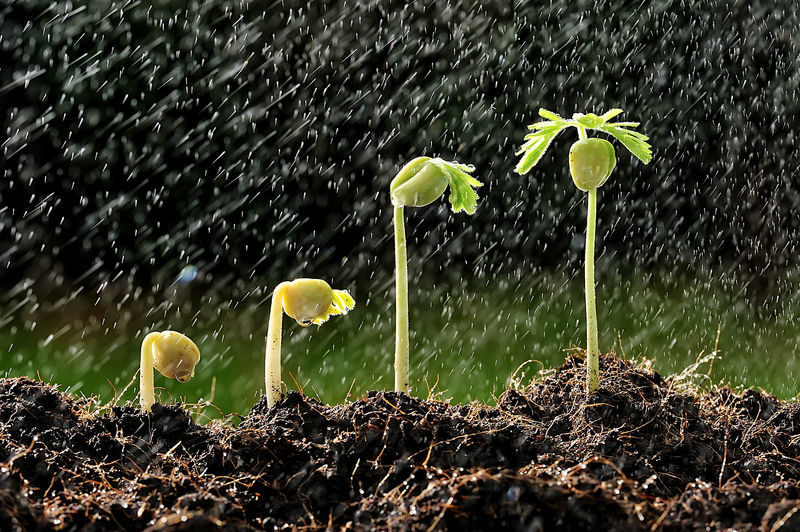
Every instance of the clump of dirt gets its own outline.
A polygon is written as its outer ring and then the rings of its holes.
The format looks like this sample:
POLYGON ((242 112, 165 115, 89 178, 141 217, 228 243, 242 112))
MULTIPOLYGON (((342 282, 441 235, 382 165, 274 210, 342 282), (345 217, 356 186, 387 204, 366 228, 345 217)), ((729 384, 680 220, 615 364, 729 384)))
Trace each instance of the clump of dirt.
POLYGON ((700 392, 628 360, 608 356, 601 358, 602 388, 587 398, 584 360, 572 355, 562 366, 524 388, 506 390, 496 407, 480 404, 456 405, 418 399, 398 392, 372 392, 349 404, 328 406, 294 391, 270 409, 262 399, 239 425, 197 425, 180 407, 155 405, 150 415, 131 407, 114 407, 102 416, 89 415, 86 401, 73 399, 48 384, 21 378, 0 381, 0 530, 118 529, 123 530, 258 530, 275 527, 407 529, 411 530, 492 528, 536 530, 799 530, 800 522, 800 413, 798 406, 752 390, 740 394, 726 388, 700 392))

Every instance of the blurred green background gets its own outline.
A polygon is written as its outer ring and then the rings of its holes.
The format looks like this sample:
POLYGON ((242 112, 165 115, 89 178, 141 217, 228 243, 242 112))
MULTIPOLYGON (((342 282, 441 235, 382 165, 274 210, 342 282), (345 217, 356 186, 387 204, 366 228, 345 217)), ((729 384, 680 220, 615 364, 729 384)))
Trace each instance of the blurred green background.
MULTIPOLYGON (((175 329, 195 339, 203 354, 194 379, 185 385, 156 376, 162 400, 195 403, 210 399, 223 413, 246 413, 263 393, 263 369, 269 294, 258 290, 233 303, 193 294, 184 286, 164 290, 166 301, 139 314, 124 304, 102 306, 80 295, 69 301, 54 302, 50 313, 43 303, 4 313, 0 348, 7 375, 39 377, 75 394, 97 395, 102 402, 135 400, 138 389, 137 373, 140 341, 149 330, 175 329)), ((453 279, 440 284, 418 276, 411 290, 412 380, 415 395, 427 397, 431 388, 457 403, 478 399, 491 404, 503 392, 517 368, 532 359, 522 370, 529 377, 561 363, 568 349, 585 343, 582 271, 567 273, 540 273, 522 278, 477 277, 469 281, 453 279)), ((781 296, 779 305, 747 294, 759 290, 727 282, 724 275, 687 276, 675 274, 639 277, 631 273, 604 272, 597 278, 601 348, 633 358, 647 357, 664 375, 677 372, 714 349, 719 326, 719 359, 714 363, 711 381, 727 380, 734 385, 760 387, 784 399, 795 396, 800 365, 794 355, 798 351, 797 289, 781 296)), ((340 403, 372 389, 390 389, 393 384, 393 287, 390 282, 360 294, 358 287, 348 287, 357 299, 357 308, 345 317, 334 317, 324 326, 303 329, 284 316, 283 379, 289 388, 300 388, 327 403, 340 403)), ((208 417, 220 417, 210 408, 204 412, 208 417)))

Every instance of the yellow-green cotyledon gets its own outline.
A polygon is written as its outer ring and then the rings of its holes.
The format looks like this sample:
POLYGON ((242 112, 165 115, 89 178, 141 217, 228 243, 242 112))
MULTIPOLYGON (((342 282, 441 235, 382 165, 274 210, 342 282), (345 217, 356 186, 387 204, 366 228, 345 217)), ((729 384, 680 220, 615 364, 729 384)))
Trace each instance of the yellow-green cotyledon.
POLYGON ((569 151, 569 166, 571 175, 576 187, 585 192, 601 187, 608 179, 616 164, 615 150, 612 144, 604 139, 594 138, 588 138, 574 142, 569 151))
POLYGON ((140 365, 140 406, 143 411, 150 412, 155 401, 154 396, 154 368, 166 377, 184 383, 191 379, 194 375, 195 368, 200 358, 200 351, 194 342, 182 333, 174 331, 164 331, 149 333, 142 342, 140 365))

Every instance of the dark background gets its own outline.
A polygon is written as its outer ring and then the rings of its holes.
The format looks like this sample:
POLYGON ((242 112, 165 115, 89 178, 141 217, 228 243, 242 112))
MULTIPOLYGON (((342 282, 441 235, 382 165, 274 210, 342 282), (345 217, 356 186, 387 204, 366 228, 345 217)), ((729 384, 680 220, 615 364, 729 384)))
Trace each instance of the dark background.
POLYGON ((582 256, 583 198, 569 180, 565 158, 574 134, 561 135, 531 175, 515 175, 515 152, 540 106, 564 114, 625 108, 621 120, 638 120, 654 146, 654 161, 645 167, 618 146, 618 167, 600 194, 599 234, 606 267, 674 271, 714 267, 765 294, 780 289, 780 279, 794 264, 800 225, 795 127, 798 123, 798 21, 794 0, 753 2, 563 2, 543 3, 355 2, 166 2, 146 3, 10 1, 0 7, 0 279, 9 294, 30 289, 58 293, 120 285, 126 289, 171 282, 185 264, 196 266, 209 288, 242 292, 301 274, 382 284, 391 279, 393 263, 388 182, 407 160, 423 153, 474 164, 484 185, 476 215, 452 215, 443 202, 408 214, 413 272, 522 276, 537 268, 578 267, 582 256))

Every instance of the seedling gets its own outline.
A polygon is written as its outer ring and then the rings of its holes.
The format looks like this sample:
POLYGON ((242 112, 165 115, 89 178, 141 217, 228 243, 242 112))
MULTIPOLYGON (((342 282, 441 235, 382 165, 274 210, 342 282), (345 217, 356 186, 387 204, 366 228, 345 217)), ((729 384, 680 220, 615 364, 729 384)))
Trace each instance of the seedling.
POLYGON ((421 207, 430 204, 442 195, 449 185, 450 191, 449 199, 452 211, 456 213, 462 210, 471 215, 476 211, 478 196, 474 189, 483 184, 468 174, 474 172, 474 166, 453 162, 447 162, 440 158, 418 157, 404 166, 390 184, 391 201, 394 206, 395 249, 396 265, 396 320, 395 391, 409 392, 409 333, 407 256, 404 217, 404 207, 421 207))
POLYGON ((577 188, 588 193, 587 226, 585 257, 585 286, 587 337, 587 388, 590 393, 599 387, 599 360, 598 331, 595 296, 594 259, 597 189, 605 183, 616 164, 615 149, 609 141, 597 138, 587 138, 586 129, 593 129, 609 134, 618 140, 636 157, 646 164, 650 162, 652 155, 647 136, 629 129, 638 126, 639 122, 608 122, 621 113, 622 109, 613 109, 602 115, 576 113, 570 121, 544 109, 539 109, 539 115, 547 120, 528 126, 532 132, 525 136, 525 142, 516 155, 523 155, 515 169, 520 174, 525 174, 537 164, 552 141, 564 128, 573 127, 577 129, 579 140, 572 145, 569 154, 570 173, 577 188))
POLYGON ((324 280, 300 278, 293 281, 280 283, 274 290, 270 314, 267 337, 265 368, 265 384, 268 404, 269 408, 279 401, 281 396, 281 340, 283 312, 296 320, 299 325, 306 327, 312 324, 320 325, 326 322, 330 316, 347 314, 356 304, 347 291, 333 289, 324 280))
POLYGON ((143 412, 150 412, 155 401, 154 396, 154 368, 167 378, 175 379, 182 383, 188 382, 194 375, 194 369, 200 358, 199 350, 193 341, 183 334, 173 331, 151 332, 143 340, 141 348, 140 373, 140 405, 143 412))

